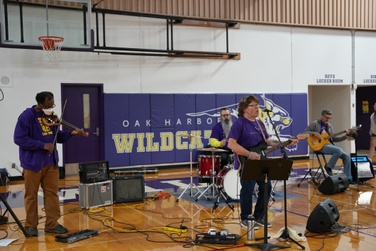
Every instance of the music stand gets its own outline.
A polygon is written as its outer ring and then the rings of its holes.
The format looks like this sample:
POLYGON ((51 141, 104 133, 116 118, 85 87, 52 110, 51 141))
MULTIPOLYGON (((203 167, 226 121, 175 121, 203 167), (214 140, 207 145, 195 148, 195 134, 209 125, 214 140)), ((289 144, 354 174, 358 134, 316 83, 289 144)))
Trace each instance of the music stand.
MULTIPOLYGON (((353 180, 354 182, 354 174, 357 176, 355 181, 357 185, 357 189, 359 190, 359 185, 361 184, 374 188, 373 186, 366 182, 366 180, 375 178, 374 171, 372 164, 372 161, 368 162, 370 163, 370 171, 369 173, 367 172, 370 176, 366 177, 362 177, 365 179, 359 178, 359 172, 358 174, 359 169, 358 162, 359 162, 358 157, 357 145, 358 139, 358 134, 356 131, 352 131, 349 136, 353 138, 355 142, 355 151, 354 155, 352 154, 350 154, 351 159, 355 158, 354 165, 355 169, 353 174, 352 166, 351 168, 351 172, 353 180)), ((365 157, 366 158, 368 159, 369 158, 365 157)), ((358 126, 359 127, 362 125, 358 126)))
POLYGON ((11 215, 16 222, 19 227, 24 235, 25 237, 29 237, 29 236, 26 231, 24 227, 21 223, 12 209, 9 204, 8 204, 6 199, 4 199, 2 194, 0 194, 0 200, 4 205, 6 208, 6 209, 1 217, 5 217, 4 216, 8 210, 9 211, 11 215))
POLYGON ((264 181, 264 243, 245 243, 245 246, 249 246, 259 248, 264 251, 281 248, 290 248, 290 246, 286 246, 268 243, 267 241, 268 237, 267 215, 268 207, 268 180, 287 180, 290 175, 291 170, 293 161, 288 159, 277 159, 255 160, 248 160, 244 164, 241 180, 259 180, 264 181))

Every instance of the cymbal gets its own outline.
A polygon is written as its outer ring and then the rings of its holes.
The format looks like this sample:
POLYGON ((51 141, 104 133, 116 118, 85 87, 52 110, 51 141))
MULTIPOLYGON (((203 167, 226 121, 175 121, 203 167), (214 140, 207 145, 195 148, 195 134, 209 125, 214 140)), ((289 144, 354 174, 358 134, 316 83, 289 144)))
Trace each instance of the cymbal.
POLYGON ((209 148, 201 148, 195 149, 199 151, 203 151, 218 152, 228 152, 227 150, 218 148, 211 147, 209 148))

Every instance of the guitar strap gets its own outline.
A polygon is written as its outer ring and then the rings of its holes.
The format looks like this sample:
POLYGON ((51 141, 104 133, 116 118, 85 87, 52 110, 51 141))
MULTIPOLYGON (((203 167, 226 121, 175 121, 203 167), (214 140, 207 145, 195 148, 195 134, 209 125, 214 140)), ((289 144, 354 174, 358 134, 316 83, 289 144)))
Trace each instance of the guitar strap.
POLYGON ((260 130, 261 133, 265 142, 266 142, 266 138, 262 128, 258 119, 256 119, 256 121, 260 130))
MULTIPOLYGON (((265 142, 266 142, 266 138, 262 128, 258 119, 256 117, 256 122, 260 130, 262 136, 265 142)), ((240 171, 243 169, 244 165, 245 164, 241 162, 239 156, 237 155, 239 166, 238 175, 239 173, 241 177, 242 172, 240 171)))

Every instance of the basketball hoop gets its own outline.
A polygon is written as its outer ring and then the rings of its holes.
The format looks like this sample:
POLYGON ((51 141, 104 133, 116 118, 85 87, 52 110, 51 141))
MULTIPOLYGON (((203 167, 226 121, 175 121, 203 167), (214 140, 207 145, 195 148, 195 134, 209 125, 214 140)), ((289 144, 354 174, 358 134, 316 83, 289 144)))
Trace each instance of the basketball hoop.
POLYGON ((47 61, 54 62, 59 61, 59 53, 62 47, 64 40, 64 38, 63 37, 55 36, 41 36, 37 39, 41 42, 43 50, 44 50, 45 54, 45 58, 47 61))

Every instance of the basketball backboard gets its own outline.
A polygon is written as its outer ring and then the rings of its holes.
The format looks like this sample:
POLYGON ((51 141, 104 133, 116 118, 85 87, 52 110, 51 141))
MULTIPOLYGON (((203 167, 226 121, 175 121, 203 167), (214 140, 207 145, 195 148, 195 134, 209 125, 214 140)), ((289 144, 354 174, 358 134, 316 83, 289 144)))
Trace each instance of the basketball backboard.
POLYGON ((3 0, 0 5, 1 11, 0 35, 1 37, 0 46, 4 47, 27 48, 31 48, 42 49, 41 42, 37 39, 42 36, 57 36, 65 38, 62 50, 92 50, 91 17, 91 0, 25 0, 21 1, 13 0, 3 0))

